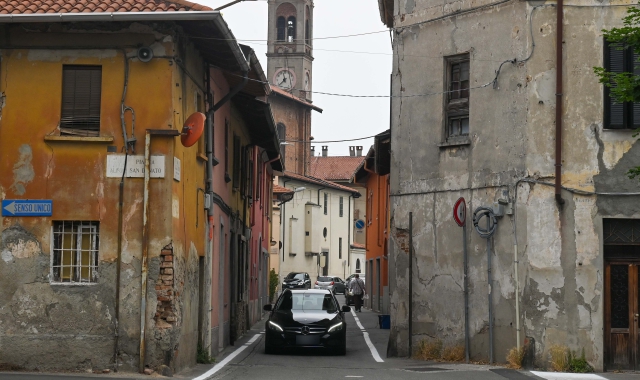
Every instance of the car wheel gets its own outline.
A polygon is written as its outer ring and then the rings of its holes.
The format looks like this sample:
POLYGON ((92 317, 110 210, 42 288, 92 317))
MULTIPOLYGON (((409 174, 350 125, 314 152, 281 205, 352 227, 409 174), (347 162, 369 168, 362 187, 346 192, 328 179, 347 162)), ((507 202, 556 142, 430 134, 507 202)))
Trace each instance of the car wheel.
POLYGON ((275 354, 275 350, 274 349, 269 343, 267 338, 265 336, 265 351, 264 351, 266 355, 270 355, 275 354))
POLYGON ((343 344, 337 351, 337 355, 344 356, 346 355, 346 336, 343 343, 343 344))

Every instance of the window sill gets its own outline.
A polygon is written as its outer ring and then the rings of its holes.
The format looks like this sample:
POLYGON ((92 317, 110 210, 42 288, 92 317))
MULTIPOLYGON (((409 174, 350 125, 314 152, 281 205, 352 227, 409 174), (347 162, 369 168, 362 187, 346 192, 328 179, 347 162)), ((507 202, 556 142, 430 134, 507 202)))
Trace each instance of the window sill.
POLYGON ((98 285, 98 282, 65 282, 54 281, 50 282, 51 287, 52 286, 91 286, 98 285))
POLYGON ((459 146, 464 146, 471 145, 471 140, 467 137, 463 137, 465 138, 459 138, 453 139, 446 141, 440 143, 436 145, 441 148, 445 148, 459 146))
POLYGON ((207 162, 208 160, 207 156, 201 153, 197 153, 196 157, 198 161, 202 161, 207 162))
POLYGON ((110 136, 89 137, 85 136, 49 135, 44 137, 44 141, 55 142, 73 142, 96 143, 111 143, 114 141, 114 137, 110 136))

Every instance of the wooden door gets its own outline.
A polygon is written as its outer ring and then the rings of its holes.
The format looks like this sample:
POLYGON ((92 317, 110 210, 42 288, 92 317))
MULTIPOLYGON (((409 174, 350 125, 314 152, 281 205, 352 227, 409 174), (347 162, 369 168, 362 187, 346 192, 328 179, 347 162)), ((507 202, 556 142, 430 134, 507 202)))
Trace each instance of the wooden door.
POLYGON ((607 369, 613 370, 620 369, 634 370, 638 368, 638 348, 640 341, 638 336, 639 330, 639 293, 638 289, 639 277, 638 263, 624 262, 610 262, 606 264, 605 279, 605 342, 607 350, 607 369))

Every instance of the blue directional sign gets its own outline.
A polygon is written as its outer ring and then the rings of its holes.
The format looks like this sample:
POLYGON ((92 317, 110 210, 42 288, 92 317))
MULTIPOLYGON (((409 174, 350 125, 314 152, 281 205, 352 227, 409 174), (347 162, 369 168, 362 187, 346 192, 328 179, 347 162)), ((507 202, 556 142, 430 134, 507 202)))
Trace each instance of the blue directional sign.
POLYGON ((52 216, 52 200, 2 200, 2 216, 16 217, 33 216, 52 216))

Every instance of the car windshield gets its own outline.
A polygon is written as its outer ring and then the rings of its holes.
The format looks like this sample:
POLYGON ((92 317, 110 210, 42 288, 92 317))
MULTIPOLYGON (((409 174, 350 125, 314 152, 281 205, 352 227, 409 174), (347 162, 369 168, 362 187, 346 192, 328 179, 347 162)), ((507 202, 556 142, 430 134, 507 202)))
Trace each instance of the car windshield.
POLYGON ((318 281, 321 282, 329 282, 333 281, 333 278, 331 277, 322 276, 318 278, 318 281))
POLYGON ((277 306, 277 310, 282 311, 296 310, 315 311, 326 311, 330 313, 334 313, 338 311, 338 305, 330 294, 316 293, 296 293, 286 292, 281 299, 277 306))
POLYGON ((300 280, 304 280, 304 274, 302 273, 289 273, 286 278, 288 280, 295 279, 300 280))

